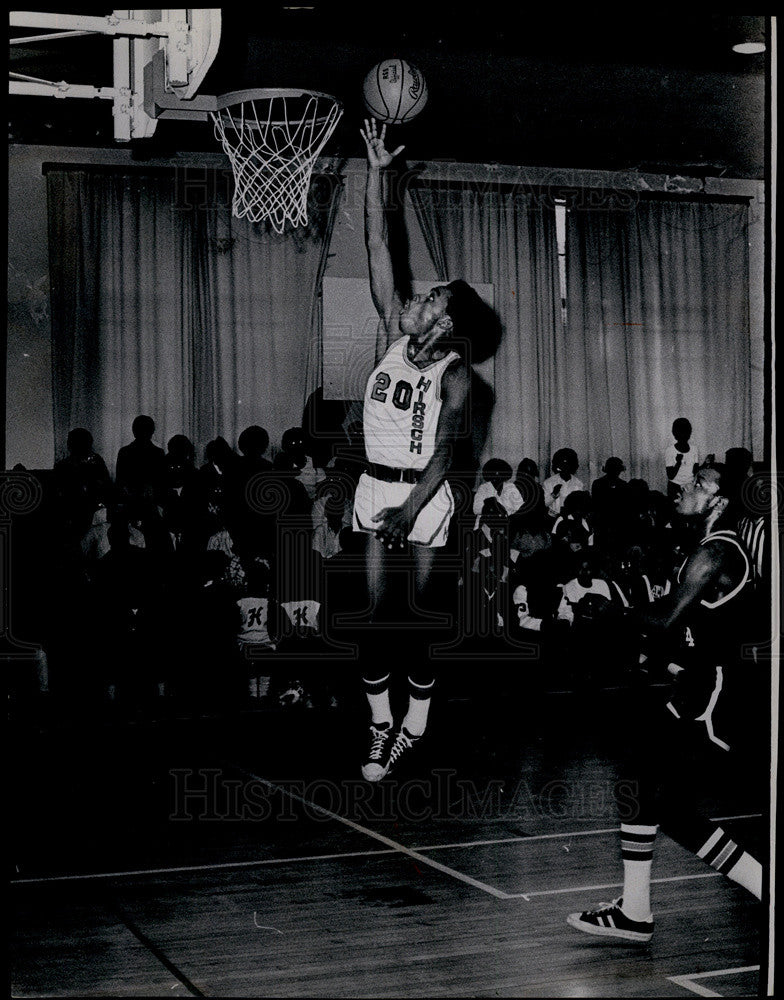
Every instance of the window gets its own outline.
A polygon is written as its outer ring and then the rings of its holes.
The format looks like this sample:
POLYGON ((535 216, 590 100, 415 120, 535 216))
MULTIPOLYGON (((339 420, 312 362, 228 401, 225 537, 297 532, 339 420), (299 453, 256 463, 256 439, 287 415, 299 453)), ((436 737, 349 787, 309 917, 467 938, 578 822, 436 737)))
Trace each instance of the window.
POLYGON ((565 327, 567 315, 566 296, 566 217, 567 211, 565 199, 555 199, 556 232, 561 303, 562 320, 565 327))

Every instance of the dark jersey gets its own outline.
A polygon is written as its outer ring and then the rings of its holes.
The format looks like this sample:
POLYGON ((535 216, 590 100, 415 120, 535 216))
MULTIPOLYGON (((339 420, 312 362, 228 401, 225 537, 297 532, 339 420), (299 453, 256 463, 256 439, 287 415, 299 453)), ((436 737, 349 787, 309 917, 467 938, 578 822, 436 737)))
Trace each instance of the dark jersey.
MULTIPOLYGON (((679 648, 681 658, 690 663, 698 663, 707 666, 726 666, 738 661, 744 638, 744 628, 750 608, 751 596, 752 569, 748 554, 734 531, 719 531, 706 536, 699 545, 715 544, 718 540, 726 549, 725 572, 733 584, 730 590, 719 596, 708 594, 696 605, 688 611, 680 627, 679 648)), ((677 578, 679 584, 688 558, 678 571, 677 578)))
MULTIPOLYGON (((720 543, 725 550, 723 565, 724 576, 730 579, 730 588, 721 594, 708 594, 687 612, 680 625, 678 647, 671 659, 682 669, 676 677, 667 707, 676 717, 704 722, 708 739, 725 749, 730 749, 726 709, 732 709, 743 670, 753 668, 753 664, 743 662, 743 650, 752 602, 752 568, 748 554, 734 531, 719 531, 706 536, 701 545, 720 543)), ((686 560, 677 574, 679 583, 686 564, 686 560)))

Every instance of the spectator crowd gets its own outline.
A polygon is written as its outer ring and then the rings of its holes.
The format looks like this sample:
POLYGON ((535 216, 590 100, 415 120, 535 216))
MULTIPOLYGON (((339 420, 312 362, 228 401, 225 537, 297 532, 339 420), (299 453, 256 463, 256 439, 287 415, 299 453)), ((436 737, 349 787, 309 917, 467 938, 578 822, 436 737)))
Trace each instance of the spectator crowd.
MULTIPOLYGON (((193 443, 181 433, 171 437, 165 450, 154 443, 155 422, 142 414, 133 421, 131 442, 118 450, 113 478, 84 427, 69 433, 66 454, 46 478, 45 503, 25 553, 22 595, 47 593, 47 599, 21 600, 15 629, 39 642, 37 686, 125 707, 176 703, 195 710, 223 705, 301 707, 338 705, 358 677, 353 631, 345 616, 371 618, 364 583, 364 535, 352 530, 353 489, 365 465, 360 426, 355 422, 325 447, 300 427, 287 430, 271 458, 269 434, 257 425, 242 430, 234 449, 222 436, 210 441, 199 463, 193 443)), ((502 459, 490 459, 475 476, 453 475, 457 509, 444 559, 452 569, 439 577, 439 602, 457 624, 457 636, 444 637, 477 660, 498 660, 506 670, 537 675, 548 684, 571 689, 618 682, 636 660, 628 613, 671 593, 687 546, 674 504, 681 486, 704 464, 717 464, 712 454, 703 461, 688 444, 691 429, 681 417, 673 427, 675 441, 662 460, 663 493, 640 479, 626 479, 624 461, 611 455, 589 488, 581 478, 578 454, 566 446, 553 454, 549 476, 541 479, 536 462, 524 457, 515 469, 502 459)), ((757 571, 761 617, 766 612, 764 518, 745 503, 744 481, 756 471, 749 451, 730 447, 720 468, 757 571)))

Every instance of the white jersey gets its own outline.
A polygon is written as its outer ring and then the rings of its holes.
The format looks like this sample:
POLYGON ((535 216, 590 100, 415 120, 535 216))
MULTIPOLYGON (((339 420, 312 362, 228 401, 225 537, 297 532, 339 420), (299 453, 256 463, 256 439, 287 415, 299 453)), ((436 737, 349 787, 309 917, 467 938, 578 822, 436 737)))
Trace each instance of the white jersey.
POLYGON ((408 338, 402 337, 392 344, 386 355, 370 376, 364 396, 364 435, 367 458, 370 462, 394 468, 420 470, 424 469, 434 453, 437 426, 441 407, 440 387, 444 371, 460 356, 455 352, 450 352, 443 358, 422 369, 412 364, 406 354, 408 338))
POLYGON ((605 598, 609 601, 613 599, 607 582, 599 578, 594 578, 590 587, 583 587, 576 578, 567 582, 562 589, 562 598, 558 610, 557 617, 573 623, 574 619, 574 608, 586 595, 595 594, 605 598))
POLYGON ((694 445, 689 445, 689 451, 684 453, 679 451, 673 442, 667 447, 665 455, 665 463, 667 467, 676 466, 679 454, 681 458, 681 463, 671 482, 682 487, 691 483, 694 478, 694 464, 700 465, 701 459, 699 452, 694 445))
POLYGON ((312 600, 293 601, 281 602, 281 608, 285 613, 291 631, 302 633, 305 629, 316 633, 319 628, 319 622, 320 602, 312 600))
POLYGON ((268 601, 267 597, 248 596, 240 598, 236 602, 240 615, 240 624, 237 634, 239 644, 260 644, 274 649, 274 644, 271 639, 268 630, 268 601))

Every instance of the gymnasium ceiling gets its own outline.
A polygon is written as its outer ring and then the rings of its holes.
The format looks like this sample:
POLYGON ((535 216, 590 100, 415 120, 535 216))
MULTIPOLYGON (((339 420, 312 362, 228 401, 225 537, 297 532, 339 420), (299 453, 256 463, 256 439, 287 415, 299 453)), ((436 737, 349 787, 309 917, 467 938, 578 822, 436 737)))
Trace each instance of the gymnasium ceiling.
MULTIPOLYGON (((203 93, 219 93, 255 86, 301 86, 332 93, 344 101, 345 115, 324 153, 360 157, 365 151, 356 130, 364 116, 360 87, 367 70, 382 58, 399 55, 419 65, 429 84, 429 104, 416 121, 395 129, 389 140, 406 145, 409 160, 444 160, 752 178, 765 177, 767 144, 765 114, 769 54, 739 55, 730 47, 743 34, 766 31, 767 17, 669 13, 570 15, 562 8, 549 16, 524 14, 520 3, 477 2, 468 7, 425 0, 355 4, 314 0, 269 1, 249 7, 224 9, 221 50, 201 89, 203 93)), ((9 99, 9 139, 19 142, 82 146, 114 146, 110 102, 16 97, 9 99)), ((111 43, 107 37, 94 36, 11 48, 11 70, 47 79, 106 86, 112 84, 111 43)), ((182 150, 215 150, 210 125, 161 121, 154 138, 132 144, 139 159, 182 150)), ((58 12, 107 14, 107 8, 62 9, 58 12)), ((11 29, 16 36, 34 33, 28 29, 11 29)))

